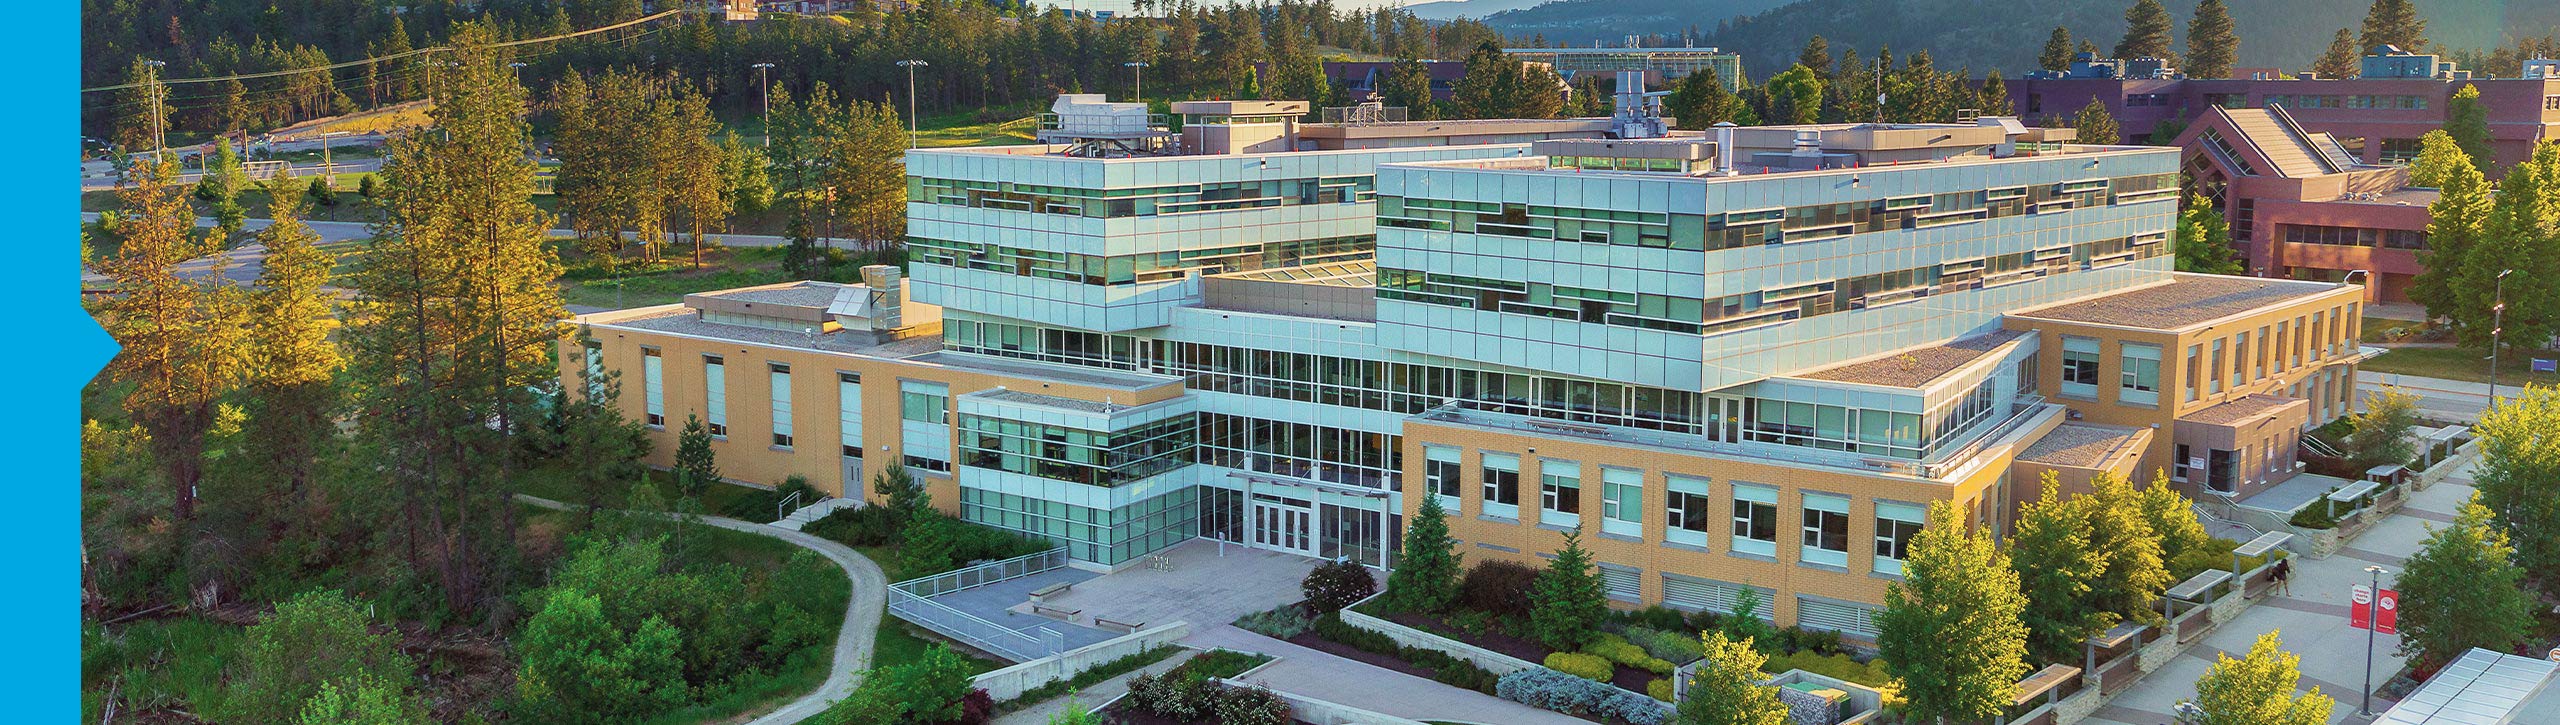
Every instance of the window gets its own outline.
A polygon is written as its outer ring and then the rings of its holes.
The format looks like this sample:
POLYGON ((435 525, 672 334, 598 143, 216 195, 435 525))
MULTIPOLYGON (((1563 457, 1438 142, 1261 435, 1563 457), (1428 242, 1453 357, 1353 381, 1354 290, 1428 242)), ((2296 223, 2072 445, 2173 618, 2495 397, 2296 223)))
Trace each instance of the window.
POLYGON ((1519 498, 1519 457, 1513 454, 1483 453, 1481 457, 1481 476, 1483 488, 1483 514, 1502 518, 1517 519, 1519 498))
POLYGON ((1772 487, 1750 484, 1734 484, 1732 488, 1734 497, 1732 547, 1734 552, 1775 557, 1775 546, 1778 491, 1772 487))
POLYGON ((1803 494, 1801 560, 1808 563, 1839 567, 1846 567, 1849 498, 1837 495, 1807 492, 1803 494))
POLYGON ((2182 482, 2188 480, 2190 473, 2189 457, 2191 453, 2189 445, 2185 443, 2179 443, 2174 446, 2173 464, 2171 475, 2173 480, 2182 482))
POLYGON ((2064 341, 2061 395, 2068 397, 2091 399, 2096 397, 2101 365, 2101 354, 2098 340, 2091 338, 2064 336, 2064 341))
POLYGON ((2158 392, 2161 348, 2156 345, 2129 343, 2122 343, 2120 347, 2122 366, 2118 399, 2122 404, 2157 405, 2159 396, 2158 392))
POLYGON ((1643 503, 1642 472, 1630 469, 1602 467, 1603 497, 1603 533, 1633 537, 1642 536, 1641 512, 1643 503))
POLYGON ((2222 392, 2224 380, 2222 375, 2228 338, 2212 340, 2210 361, 2205 369, 2207 377, 2207 386, 2205 392, 2210 395, 2222 392))
POLYGON ((1903 573, 1902 564, 1908 553, 1910 541, 1920 530, 1925 522, 1925 509, 1915 504, 1879 500, 1876 504, 1876 518, 1874 540, 1874 571, 1898 576, 1903 573))
POLYGON ((2240 457, 2238 451, 2219 449, 2208 449, 2206 487, 2211 492, 2227 494, 2232 493, 2239 478, 2240 457))
POLYGON ((665 423, 662 352, 657 347, 644 347, 642 351, 643 357, 644 401, 645 425, 663 429, 665 423))
POLYGON ((583 380, 590 390, 602 382, 603 373, 602 358, 602 346, 601 342, 589 340, 583 346, 583 359, 584 363, 583 380))
POLYGON ((847 372, 838 372, 838 391, 840 446, 841 456, 848 458, 861 458, 863 453, 862 431, 861 379, 859 373, 847 372))
POLYGON ((1665 540, 1670 543, 1705 548, 1708 544, 1708 539, 1712 524, 1711 499, 1708 495, 1708 482, 1704 479, 1666 473, 1666 527, 1665 540))
POLYGON ((1462 472, 1459 449, 1442 446, 1425 446, 1424 476, 1427 490, 1445 499, 1442 503, 1444 508, 1452 511, 1456 509, 1461 493, 1460 489, 1462 472))
POLYGON ((907 421, 932 424, 947 424, 947 389, 937 385, 942 391, 927 390, 916 387, 903 388, 901 397, 902 418, 907 421))
POLYGON ((2249 379, 2246 375, 2251 354, 2251 333, 2246 330, 2236 333, 2230 369, 2231 383, 2235 390, 2249 379))
POLYGON ((791 367, 786 363, 768 363, 772 433, 772 446, 789 449, 793 444, 791 408, 791 367))
POLYGON ((725 366, 723 357, 715 355, 705 355, 703 359, 705 368, 706 410, 705 415, 709 433, 716 438, 725 438, 727 432, 725 402, 725 366))
POLYGON ((1578 527, 1580 523, 1580 507, 1579 464, 1575 462, 1542 458, 1540 462, 1542 505, 1540 523, 1552 526, 1578 527))
POLYGON ((949 403, 949 386, 941 383, 903 380, 899 382, 901 460, 908 467, 938 472, 950 472, 952 457, 952 431, 947 414, 949 403))
POLYGON ((2190 403, 2199 399, 2201 344, 2189 346, 2186 353, 2183 379, 2184 399, 2190 403))

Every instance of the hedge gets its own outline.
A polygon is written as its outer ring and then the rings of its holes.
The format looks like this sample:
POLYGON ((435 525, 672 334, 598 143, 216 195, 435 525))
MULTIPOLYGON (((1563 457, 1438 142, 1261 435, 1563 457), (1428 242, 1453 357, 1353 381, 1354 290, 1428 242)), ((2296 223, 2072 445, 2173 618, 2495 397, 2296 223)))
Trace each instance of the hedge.
POLYGON ((1548 668, 1598 682, 1609 682, 1614 675, 1615 669, 1610 661, 1597 655, 1563 652, 1556 652, 1548 655, 1544 660, 1544 665, 1548 668))
POLYGON ((1655 699, 1623 690, 1612 685, 1541 667, 1521 670, 1500 677, 1496 690, 1497 696, 1520 703, 1569 715, 1618 721, 1636 725, 1662 725, 1670 719, 1671 710, 1655 699))
POLYGON ((1618 635, 1602 634, 1595 642, 1583 649, 1585 653, 1598 656, 1612 663, 1649 671, 1658 675, 1669 676, 1677 667, 1667 660, 1651 656, 1641 647, 1618 635))
POLYGON ((1432 673, 1432 678, 1441 683, 1482 692, 1489 695, 1496 694, 1497 678, 1490 672, 1470 662, 1438 651, 1400 645, 1385 634, 1353 626, 1343 622, 1337 613, 1326 613, 1315 620, 1313 629, 1316 637, 1364 651, 1396 658, 1432 673))

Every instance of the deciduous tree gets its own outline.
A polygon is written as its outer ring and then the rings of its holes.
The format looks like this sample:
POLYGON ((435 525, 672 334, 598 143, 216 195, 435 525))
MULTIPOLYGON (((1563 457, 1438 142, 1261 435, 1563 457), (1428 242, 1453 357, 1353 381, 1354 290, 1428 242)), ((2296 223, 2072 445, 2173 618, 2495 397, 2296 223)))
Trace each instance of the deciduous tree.
POLYGON ((2028 650, 2039 662, 2069 662, 2087 638, 2113 625, 2119 618, 2092 605, 2086 598, 2108 563, 2103 553, 2091 548, 2083 506, 2060 499, 2057 476, 2049 470, 2043 475, 2041 498, 2021 505, 2008 551, 2025 599, 2020 617, 2026 631, 2028 650))
POLYGON ((2417 656, 2421 666, 2446 664, 2475 646, 2505 653, 2524 640, 2533 617, 2531 600, 2523 588, 2525 572, 2514 562, 2515 550, 2504 532, 2492 526, 2490 510, 2475 500, 2464 504, 2453 523, 2445 528, 2429 527, 2429 534, 2418 552, 2406 560, 2396 580, 2399 602, 2400 653, 2417 656))
POLYGON ((2242 263, 2233 253, 2228 225, 2223 215, 2210 199, 2198 195, 2191 198, 2180 212, 2175 234, 2175 266, 2178 271, 2213 274, 2240 274, 2244 272, 2242 263))
POLYGON ((1785 725, 1790 722, 1788 707, 1778 699, 1777 688, 1759 685, 1767 658, 1749 640, 1730 640, 1720 631, 1701 632, 1704 656, 1680 701, 1674 721, 1679 725, 1785 725))
POLYGON ((2300 656, 2281 650, 2280 634, 2271 631, 2259 636, 2245 657, 2234 659, 2223 653, 2197 682, 2196 704, 2203 713, 2203 725, 2321 725, 2327 722, 2334 701, 2315 686, 2307 693, 2297 695, 2300 656))
POLYGON ((1822 82, 1809 67, 1796 65, 1770 78, 1765 88, 1770 100, 1770 110, 1764 120, 1780 124, 1808 124, 1818 120, 1823 90, 1822 82))
POLYGON ((2364 410, 2353 415, 2351 431, 2344 441, 2349 465, 2359 471, 2382 465, 2410 463, 2415 452, 2415 445, 2409 437, 2417 422, 2416 397, 2395 388, 2384 388, 2366 397, 2364 410))
POLYGON ((2462 307, 2472 311, 2467 324, 2457 324, 2457 338, 2467 346, 2485 349, 2492 341, 2492 330, 2503 327, 2503 344, 2534 349, 2560 332, 2560 142, 2539 143, 2529 159, 2507 170, 2498 185, 2480 235, 2463 256, 2463 280, 2453 288, 2468 301, 2462 307), (2502 300, 2505 306, 2502 320, 2490 312, 2502 300), (2501 286, 2498 277, 2509 270, 2501 286))
POLYGON ((1931 503, 1926 526, 1915 536, 1905 566, 1905 579, 1888 588, 1884 611, 1877 616, 1878 644, 1889 671, 1900 683, 1907 716, 1919 719, 1975 720, 1996 715, 2011 703, 2017 681, 2031 669, 2025 659, 2028 633, 2020 618, 2026 602, 2008 556, 1999 550, 1987 530, 1967 528, 1963 512, 1949 500, 1931 503))
POLYGON ((306 710, 306 703, 321 695, 324 686, 353 687, 368 683, 396 699, 411 677, 411 662, 398 652, 396 635, 373 632, 366 607, 335 590, 317 590, 292 597, 247 631, 219 718, 229 722, 286 722, 306 710))
POLYGON ((2449 99, 2446 109, 2446 118, 2443 129, 2476 166, 2486 171, 2495 167, 2495 158, 2491 148, 2486 109, 2481 100, 2481 94, 2476 85, 2467 83, 2449 99))
POLYGON ((2092 492, 2074 499, 2083 509, 2092 548, 2104 554, 2109 559, 2102 575, 2093 584, 2088 600, 2096 608, 2128 621, 2157 622, 2162 617, 2154 603, 2172 582, 2166 566, 2160 537, 2150 526, 2131 484, 2118 476, 2102 472, 2092 478, 2092 492))
POLYGON ((2426 249, 2415 252, 2422 269, 2412 282, 2408 296, 2426 307, 2429 317, 2449 319, 2457 329, 2482 323, 2482 310, 2471 306, 2473 298, 2463 287, 2468 254, 2483 233, 2493 205, 2490 186, 2474 160, 2444 130, 2430 131, 2422 138, 2422 151, 2411 167, 2412 184, 2438 188, 2438 197, 2430 202, 2426 249))
POLYGON ((2475 428, 2483 450, 2476 477, 2478 502, 2493 514, 2492 525, 2507 535, 2515 548, 2514 561, 2534 576, 2545 595, 2560 596, 2560 545, 2560 438, 2550 433, 2560 429, 2560 388, 2533 385, 2484 412, 2475 428))

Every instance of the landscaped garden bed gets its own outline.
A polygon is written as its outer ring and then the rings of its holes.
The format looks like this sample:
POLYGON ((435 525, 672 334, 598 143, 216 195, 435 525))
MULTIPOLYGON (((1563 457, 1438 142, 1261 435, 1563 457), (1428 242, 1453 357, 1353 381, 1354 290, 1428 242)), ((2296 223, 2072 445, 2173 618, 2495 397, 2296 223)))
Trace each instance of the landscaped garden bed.
POLYGON ((1291 717, 1291 708, 1280 696, 1265 688, 1223 684, 1219 681, 1234 678, 1273 659, 1266 655, 1225 650, 1210 650, 1158 675, 1139 674, 1128 681, 1128 694, 1108 708, 1111 722, 1126 725, 1280 725, 1301 722, 1291 717))

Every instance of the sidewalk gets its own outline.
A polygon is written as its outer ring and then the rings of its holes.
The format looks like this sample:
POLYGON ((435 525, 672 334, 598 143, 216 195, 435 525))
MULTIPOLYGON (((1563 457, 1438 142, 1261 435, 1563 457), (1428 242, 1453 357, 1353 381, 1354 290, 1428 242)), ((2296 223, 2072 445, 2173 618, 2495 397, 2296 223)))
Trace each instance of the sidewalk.
POLYGON ((1590 721, 1528 706, 1265 637, 1225 624, 1196 627, 1183 644, 1202 648, 1217 647, 1270 654, 1281 659, 1243 679, 1247 682, 1386 715, 1426 721, 1512 725, 1590 725, 1590 721))
POLYGON ((1100 682, 1078 691, 1056 697, 1015 712, 998 717, 992 721, 993 725, 1046 725, 1052 716, 1065 712, 1071 699, 1089 711, 1128 692, 1128 680, 1140 674, 1160 674, 1182 664, 1199 655, 1201 650, 1184 649, 1165 659, 1138 669, 1100 682))
MULTIPOLYGON (((2383 586, 2389 588, 2403 558, 2415 552, 2431 526, 2442 526, 2473 493, 2470 463, 2427 491, 2415 492, 2404 508, 2374 526, 2329 560, 2296 557, 2291 593, 2266 599, 2205 637, 2175 661, 2150 674, 2098 710, 2088 722, 2094 725, 2157 725, 2175 720, 2168 714, 2177 701, 2195 697, 2195 684, 2220 653, 2244 654, 2260 634, 2280 631, 2284 649, 2301 657, 2302 688, 2316 687, 2337 701, 2328 722, 2365 722, 2355 716, 2363 685, 2367 632, 2347 627, 2349 588, 2372 581, 2365 566, 2384 566, 2383 586)), ((2373 635, 2373 681, 2377 687, 2402 667, 2397 635, 2373 635)), ((2388 708, 2390 702, 2376 698, 2375 712, 2388 708)))

